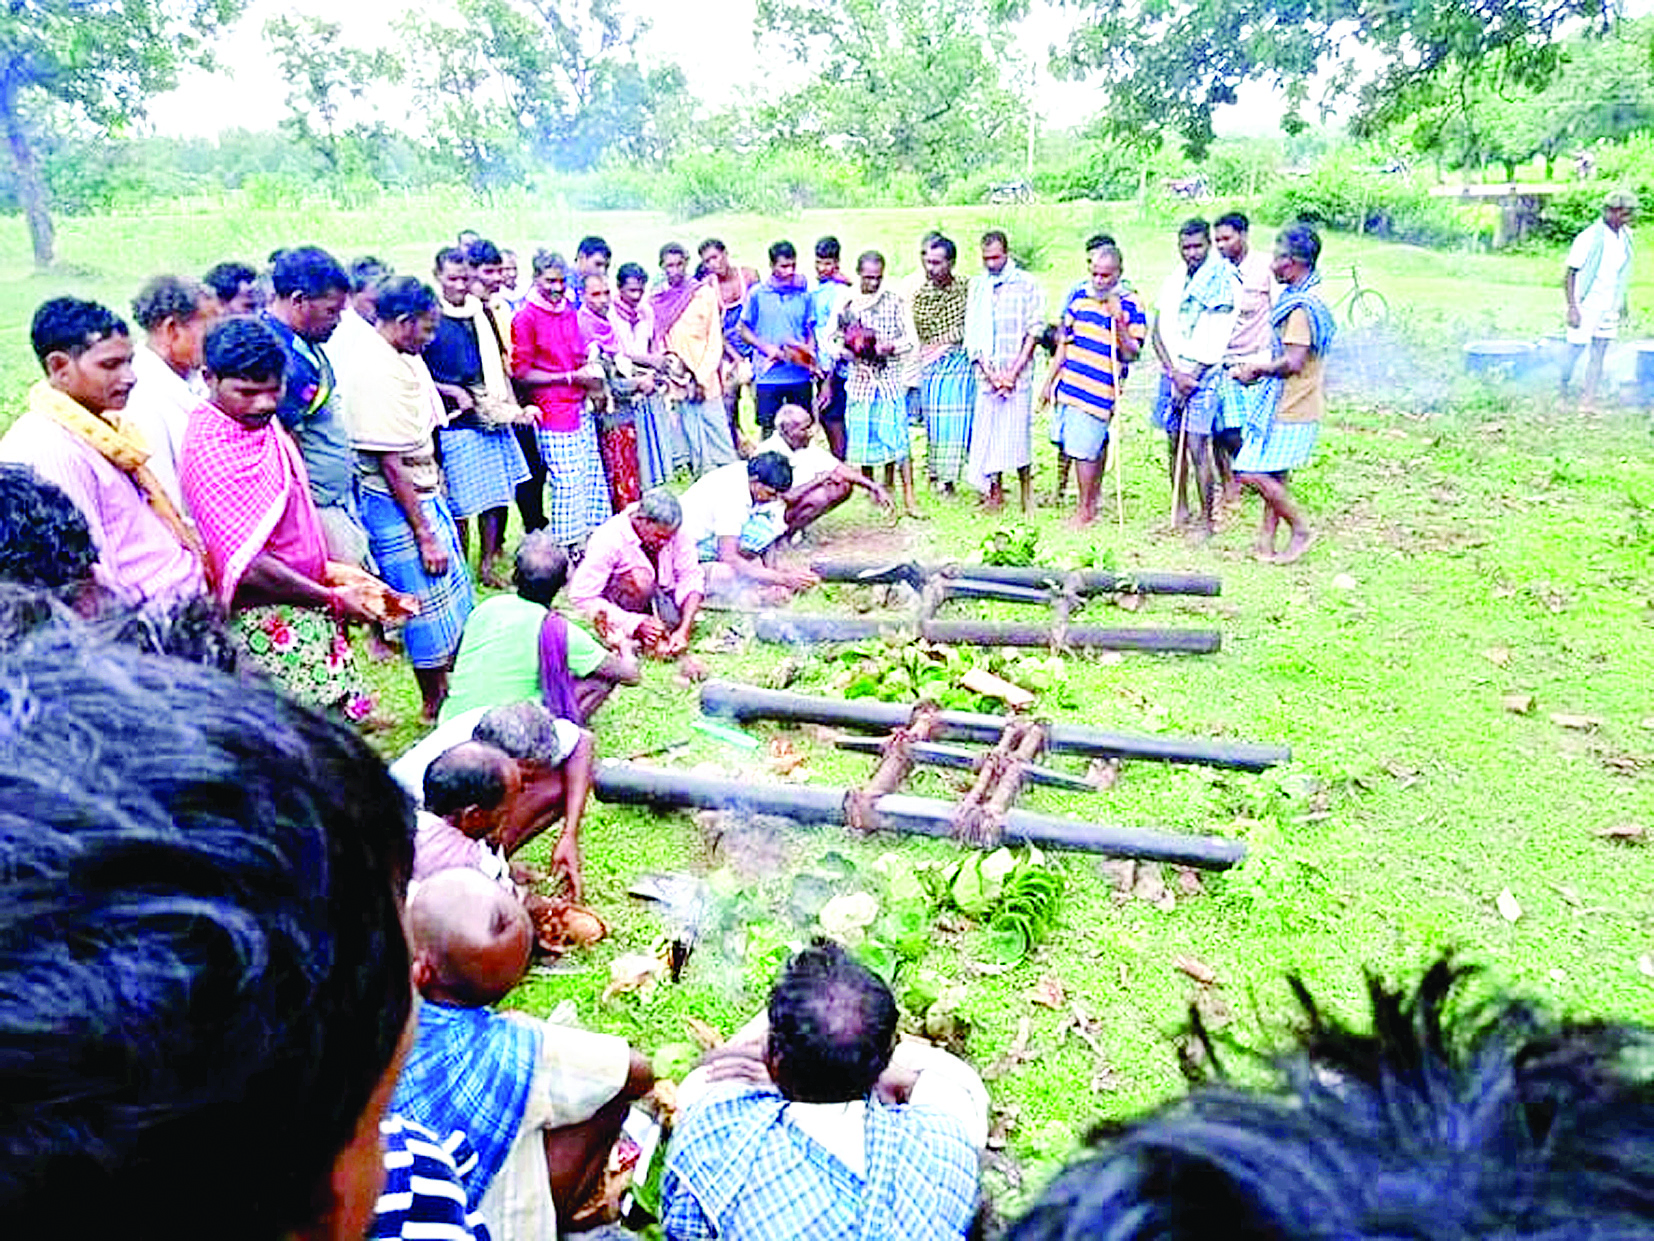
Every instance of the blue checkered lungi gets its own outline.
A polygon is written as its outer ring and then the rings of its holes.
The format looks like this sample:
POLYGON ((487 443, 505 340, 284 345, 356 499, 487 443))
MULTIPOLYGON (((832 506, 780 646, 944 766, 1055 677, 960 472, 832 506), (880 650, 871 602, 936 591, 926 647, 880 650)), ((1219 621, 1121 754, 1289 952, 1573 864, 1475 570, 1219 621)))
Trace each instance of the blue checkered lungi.
POLYGON ((1208 436, 1214 432, 1219 414, 1219 382, 1224 373, 1221 367, 1213 366, 1204 371, 1194 392, 1180 406, 1169 377, 1161 375, 1151 418, 1154 426, 1176 437, 1186 419, 1188 434, 1208 436))
POLYGON ((448 503, 453 515, 462 519, 511 505, 517 485, 531 477, 525 457, 510 427, 491 429, 452 427, 438 430, 448 503))
POLYGON ((447 502, 439 493, 420 497, 425 522, 448 552, 448 572, 439 579, 426 574, 414 534, 395 498, 375 490, 364 489, 361 495, 361 515, 381 578, 394 589, 418 597, 421 611, 405 623, 402 640, 414 668, 446 667, 456 652, 474 601, 472 582, 447 502))
POLYGON ((538 440, 547 470, 548 503, 546 509, 549 530, 555 542, 565 545, 578 543, 611 515, 609 491, 590 412, 582 411, 579 428, 568 431, 551 431, 542 427, 537 429, 538 440))
POLYGON ((1278 399, 1279 385, 1265 380, 1248 384, 1237 383, 1225 370, 1218 383, 1219 414, 1215 425, 1217 430, 1242 430, 1248 425, 1264 425, 1273 412, 1273 406, 1278 399))
POLYGON ((846 408, 847 447, 846 459, 849 464, 860 466, 876 466, 907 460, 911 452, 905 400, 877 392, 869 401, 848 401, 846 408))
POLYGON ((1235 473, 1276 473, 1301 467, 1310 459, 1317 441, 1319 422, 1288 422, 1273 421, 1262 438, 1247 438, 1232 464, 1235 473))
POLYGON ((976 382, 974 368, 961 347, 942 354, 922 372, 916 389, 918 406, 925 420, 927 442, 926 463, 928 476, 938 484, 958 484, 965 470, 976 403, 976 382))

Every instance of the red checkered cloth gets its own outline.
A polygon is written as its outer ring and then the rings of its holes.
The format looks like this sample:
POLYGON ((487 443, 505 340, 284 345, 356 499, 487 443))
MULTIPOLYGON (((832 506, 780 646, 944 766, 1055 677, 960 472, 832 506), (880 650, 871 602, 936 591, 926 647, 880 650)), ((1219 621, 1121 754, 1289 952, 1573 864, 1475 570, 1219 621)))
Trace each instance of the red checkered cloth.
POLYGON ((285 429, 274 419, 260 428, 247 428, 208 402, 192 412, 183 445, 180 481, 186 503, 206 545, 209 576, 217 599, 227 610, 243 577, 255 559, 266 551, 295 571, 315 581, 323 581, 327 560, 325 540, 299 450, 285 429))

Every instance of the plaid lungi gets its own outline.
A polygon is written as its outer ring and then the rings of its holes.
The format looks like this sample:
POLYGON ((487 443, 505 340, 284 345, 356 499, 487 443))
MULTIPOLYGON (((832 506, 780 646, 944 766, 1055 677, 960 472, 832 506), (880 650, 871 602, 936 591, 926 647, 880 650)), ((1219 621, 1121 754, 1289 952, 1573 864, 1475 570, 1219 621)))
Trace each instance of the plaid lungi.
POLYGON ((902 399, 876 392, 870 401, 849 401, 846 406, 847 449, 845 458, 849 464, 860 466, 877 466, 907 460, 911 453, 905 403, 902 399))
POLYGON ((1218 383, 1219 415, 1214 425, 1217 430, 1242 430, 1249 424, 1258 425, 1266 422, 1278 397, 1279 385, 1266 382, 1247 384, 1238 383, 1225 371, 1218 383))
POLYGON ((579 427, 569 431, 549 431, 542 427, 537 432, 542 455, 546 465, 549 502, 547 509, 548 527, 555 542, 565 545, 578 543, 611 515, 608 489, 593 422, 589 413, 583 411, 579 427))
POLYGON ((976 381, 973 366, 962 349, 952 349, 940 356, 922 372, 917 389, 919 407, 925 421, 927 441, 926 465, 929 478, 939 484, 956 484, 962 477, 968 453, 976 401, 976 381))
POLYGON ((988 491, 990 477, 1029 466, 1032 460, 1032 382, 1026 368, 1021 379, 1008 395, 1001 395, 990 387, 979 387, 976 396, 976 409, 971 428, 967 473, 968 480, 977 491, 988 491))
POLYGON ((731 435, 729 418, 722 399, 679 402, 678 411, 687 448, 690 472, 697 478, 713 469, 736 460, 737 455, 731 435))
POLYGON ((1194 392, 1183 402, 1179 402, 1169 378, 1162 372, 1151 417, 1153 425, 1174 437, 1178 434, 1185 418, 1189 434, 1208 436, 1218 429, 1219 405, 1219 380, 1225 375, 1221 367, 1213 366, 1204 371, 1194 392))
POLYGON ((421 612, 404 623, 403 638, 409 659, 415 668, 446 667, 456 651, 474 602, 471 580, 448 504, 439 493, 420 497, 425 522, 448 552, 448 572, 439 579, 426 574, 415 536, 395 498, 367 488, 361 494, 361 512, 380 577, 394 589, 418 597, 421 612))
POLYGON ((438 430, 448 503, 455 518, 467 518, 509 505, 513 501, 516 485, 531 477, 527 462, 510 426, 492 429, 452 427, 438 430))
POLYGON ((1277 421, 1270 424, 1263 438, 1247 438, 1235 459, 1232 466, 1236 473, 1274 473, 1294 469, 1306 464, 1313 452, 1318 436, 1319 422, 1300 422, 1288 423, 1277 421))

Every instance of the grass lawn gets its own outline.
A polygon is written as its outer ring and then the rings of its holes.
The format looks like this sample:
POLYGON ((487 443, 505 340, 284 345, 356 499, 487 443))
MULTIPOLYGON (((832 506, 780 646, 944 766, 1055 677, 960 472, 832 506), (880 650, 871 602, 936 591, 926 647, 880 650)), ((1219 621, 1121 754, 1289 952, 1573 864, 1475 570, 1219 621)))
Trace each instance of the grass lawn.
MULTIPOLYGON (((1107 794, 1031 793, 1021 804, 1105 821, 1238 836, 1252 852, 1246 867, 1159 903, 1119 896, 1096 858, 1060 858, 1067 885, 1057 930, 1033 958, 1004 973, 986 972, 982 931, 947 921, 911 967, 964 983, 969 1057, 988 1069, 1028 1025, 1027 1052, 989 1083, 1008 1137, 987 1181, 1004 1205, 1029 1191, 1098 1117, 1129 1115, 1181 1089, 1175 1037, 1194 1001, 1227 1036, 1255 1045, 1289 1013, 1285 974, 1298 971, 1333 1012, 1360 1013, 1364 970, 1412 976, 1445 947, 1487 967, 1489 979, 1576 1013, 1654 1020, 1654 943, 1649 846, 1599 834, 1620 824, 1654 828, 1654 588, 1650 578, 1654 476, 1646 418, 1626 410, 1586 418, 1539 399, 1479 390, 1456 378, 1451 340, 1494 332, 1532 337, 1556 324, 1558 257, 1438 254, 1330 236, 1324 262, 1332 295, 1342 292, 1350 263, 1388 295, 1409 360, 1449 396, 1426 411, 1346 388, 1296 489, 1322 536, 1304 563, 1281 569, 1246 559, 1257 503, 1202 550, 1167 537, 1161 446, 1146 428, 1146 382, 1131 385, 1125 419, 1127 524, 1076 535, 1047 507, 1032 516, 1042 558, 1066 566, 1094 554, 1120 567, 1221 573, 1219 600, 1152 599, 1133 617, 1097 605, 1087 620, 1219 626, 1225 646, 1218 656, 1069 662, 1075 702, 1051 713, 1105 728, 1290 744, 1292 766, 1261 777, 1130 763, 1107 794), (1053 976, 1092 1021, 1031 1002, 1030 990, 1053 976), (1173 964, 1182 955, 1210 966, 1218 985, 1207 988, 1173 964), (1511 922, 1494 903, 1508 889, 1522 912, 1511 922), (1525 713, 1506 709, 1507 695, 1532 697, 1525 713)), ((589 895, 614 930, 609 941, 525 982, 518 1001, 542 1013, 568 999, 585 1025, 625 1034, 646 1049, 685 1041, 685 1015, 731 1029, 763 999, 766 935, 780 935, 792 876, 839 852, 868 883, 871 862, 887 849, 917 860, 951 856, 946 844, 793 829, 714 852, 694 820, 594 804, 584 836, 589 895), (742 957, 733 942, 701 944, 679 985, 599 1001, 613 956, 651 949, 663 925, 624 892, 639 872, 731 865, 760 915, 742 957)), ((14 267, 0 292, 0 408, 16 410, 30 374, 25 325, 35 301, 64 289, 124 303, 142 276, 313 239, 349 254, 373 250, 416 272, 441 239, 468 225, 527 249, 529 237, 605 233, 621 259, 648 255, 663 238, 722 234, 746 263, 774 236, 838 232, 849 255, 877 245, 908 270, 920 232, 940 223, 963 243, 990 218, 988 209, 812 213, 783 222, 733 218, 678 226, 656 217, 444 211, 419 209, 318 217, 223 213, 64 223, 61 247, 70 274, 39 277, 14 267)), ((690 733, 696 694, 657 666, 640 689, 619 693, 596 721, 601 753, 619 757, 697 736, 672 762, 767 780, 766 759, 690 733)), ((987 533, 1020 518, 986 518, 971 504, 921 495, 928 520, 892 528, 858 499, 826 521, 811 551, 971 559, 987 533)), ((1039 273, 1052 297, 1078 277, 1080 240, 1098 225, 1114 226, 1138 286, 1153 291, 1174 257, 1172 229, 1119 207, 1036 207, 1006 222, 1050 243, 1059 265, 1039 273)), ((784 655, 744 638, 738 617, 709 615, 698 650, 717 676, 761 683, 784 655)), ((851 785, 872 768, 804 729, 789 734, 814 782, 851 785)), ((395 706, 412 713, 417 698, 405 669, 387 664, 375 672, 395 706)), ((835 668, 807 657, 798 688, 824 694, 835 668)), ((1632 305, 1654 306, 1654 270, 1641 254, 1632 305)), ((0 252, 26 260, 20 223, 0 221, 0 252)), ((957 779, 926 771, 910 790, 953 797, 957 779)), ((1051 459, 1040 438, 1037 484, 1050 488, 1051 459)))

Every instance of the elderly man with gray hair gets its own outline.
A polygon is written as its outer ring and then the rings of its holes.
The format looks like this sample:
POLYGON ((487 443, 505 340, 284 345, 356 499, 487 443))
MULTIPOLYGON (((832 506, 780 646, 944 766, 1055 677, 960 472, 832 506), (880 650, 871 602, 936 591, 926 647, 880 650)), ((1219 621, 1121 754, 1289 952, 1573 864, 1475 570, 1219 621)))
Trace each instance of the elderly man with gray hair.
POLYGON ((1568 351, 1560 381, 1560 395, 1565 403, 1570 397, 1570 382, 1581 354, 1589 344, 1590 355, 1582 387, 1582 407, 1590 408, 1594 403, 1608 345, 1614 339, 1625 316, 1632 263, 1632 236, 1629 224, 1639 204, 1635 193, 1621 189, 1607 194, 1600 218, 1577 235, 1568 252, 1564 275, 1568 351))
POLYGON ((593 623, 601 635, 620 634, 635 640, 641 648, 661 659, 685 656, 706 588, 705 573, 695 549, 682 531, 682 508, 677 498, 664 489, 653 489, 603 523, 590 535, 585 554, 572 576, 568 592, 572 605, 593 623))

